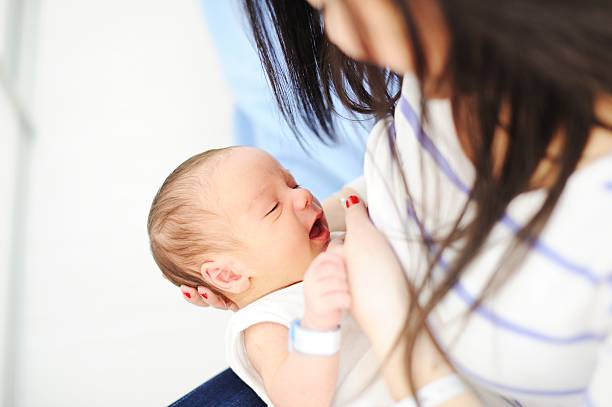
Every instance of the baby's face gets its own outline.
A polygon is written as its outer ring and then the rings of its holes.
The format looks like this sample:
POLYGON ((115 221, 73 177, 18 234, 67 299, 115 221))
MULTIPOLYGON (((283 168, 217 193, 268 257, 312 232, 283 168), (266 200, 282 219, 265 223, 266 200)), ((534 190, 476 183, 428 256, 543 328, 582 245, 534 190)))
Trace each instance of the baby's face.
POLYGON ((254 272, 253 283, 261 284, 276 289, 302 280, 304 272, 313 259, 327 247, 330 237, 327 221, 318 200, 306 189, 299 187, 292 175, 268 154, 255 148, 239 147, 229 152, 215 169, 212 180, 217 202, 215 205, 230 224, 231 232, 244 246, 237 254, 247 267, 254 272))

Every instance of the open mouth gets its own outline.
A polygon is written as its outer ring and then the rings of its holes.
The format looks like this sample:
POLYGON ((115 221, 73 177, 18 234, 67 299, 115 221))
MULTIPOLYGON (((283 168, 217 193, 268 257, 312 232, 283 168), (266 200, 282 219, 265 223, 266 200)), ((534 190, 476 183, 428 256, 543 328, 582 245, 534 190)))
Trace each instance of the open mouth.
POLYGON ((316 219, 311 228, 309 235, 310 240, 323 241, 328 241, 330 236, 329 230, 323 214, 321 213, 319 217, 316 219))

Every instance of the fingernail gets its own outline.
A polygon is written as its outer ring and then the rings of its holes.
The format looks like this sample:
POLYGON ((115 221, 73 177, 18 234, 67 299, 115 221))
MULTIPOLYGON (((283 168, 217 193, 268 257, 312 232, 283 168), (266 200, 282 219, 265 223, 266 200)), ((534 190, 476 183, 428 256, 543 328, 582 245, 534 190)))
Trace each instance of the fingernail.
POLYGON ((186 292, 183 292, 183 293, 185 297, 190 299, 191 297, 190 293, 186 292))
POLYGON ((353 205, 359 203, 360 201, 358 197, 354 195, 350 195, 345 201, 345 204, 348 209, 351 205, 353 205))
POLYGON ((202 293, 200 294, 204 299, 208 299, 208 297, 207 293, 202 293))

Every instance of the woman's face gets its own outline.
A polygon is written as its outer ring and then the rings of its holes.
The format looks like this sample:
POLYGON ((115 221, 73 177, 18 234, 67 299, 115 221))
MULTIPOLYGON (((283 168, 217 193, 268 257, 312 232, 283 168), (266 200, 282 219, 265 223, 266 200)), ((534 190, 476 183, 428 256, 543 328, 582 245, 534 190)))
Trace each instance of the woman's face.
MULTIPOLYGON (((411 40, 402 13, 395 0, 307 0, 310 5, 322 12, 326 34, 331 41, 350 57, 357 60, 376 64, 382 67, 388 67, 400 74, 414 71, 411 40)), ((404 0, 408 4, 415 21, 429 65, 428 76, 434 79, 440 77, 443 71, 449 44, 448 35, 444 18, 435 0, 404 0)))

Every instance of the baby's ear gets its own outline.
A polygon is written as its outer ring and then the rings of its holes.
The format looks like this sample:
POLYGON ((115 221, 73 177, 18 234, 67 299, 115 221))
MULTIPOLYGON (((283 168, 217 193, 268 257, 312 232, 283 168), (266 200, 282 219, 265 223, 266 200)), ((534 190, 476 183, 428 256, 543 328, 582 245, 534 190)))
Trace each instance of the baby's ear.
POLYGON ((236 264, 230 261, 222 259, 212 259, 204 262, 201 266, 200 271, 202 276, 206 282, 224 292, 235 294, 239 294, 244 292, 250 288, 250 279, 236 264))

